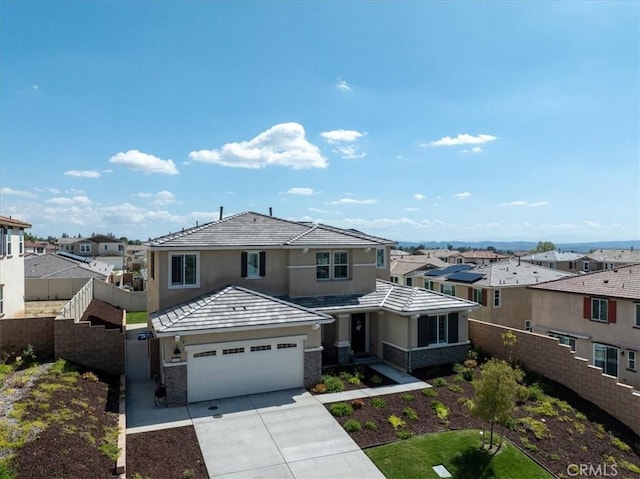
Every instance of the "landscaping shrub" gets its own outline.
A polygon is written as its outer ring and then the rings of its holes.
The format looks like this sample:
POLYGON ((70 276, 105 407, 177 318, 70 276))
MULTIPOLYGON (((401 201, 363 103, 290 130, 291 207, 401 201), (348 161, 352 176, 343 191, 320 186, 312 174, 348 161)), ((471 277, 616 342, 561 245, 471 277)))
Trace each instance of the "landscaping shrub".
POLYGON ((327 388, 326 384, 322 383, 318 383, 320 384, 317 384, 311 388, 311 392, 317 394, 323 394, 327 392, 327 388))
POLYGON ((379 375, 375 374, 370 377, 370 382, 376 385, 379 385, 383 383, 384 381, 382 377, 379 375))
POLYGON ((536 402, 540 400, 544 397, 544 392, 539 383, 537 382, 536 382, 528 386, 527 390, 528 394, 528 399, 532 401, 536 402))
POLYGON ((99 380, 98 376, 94 373, 90 371, 84 372, 81 376, 82 379, 87 380, 92 382, 96 382, 99 380))
POLYGON ((360 422, 354 419, 350 419, 344 423, 343 428, 349 433, 361 431, 362 427, 360 422))
POLYGON ((533 406, 525 406, 524 409, 525 411, 536 414, 549 417, 555 417, 559 415, 558 411, 556 410, 551 402, 547 400, 545 400, 533 406))
POLYGON ((363 400, 361 399, 356 399, 351 402, 351 407, 352 405, 353 409, 361 409, 364 405, 365 404, 363 400))
POLYGON ((532 432, 537 440, 549 437, 550 435, 549 429, 547 427, 544 423, 535 419, 531 417, 527 417, 518 419, 518 423, 523 426, 523 430, 532 432))
POLYGON ((364 380, 366 376, 365 377, 364 369, 361 367, 356 367, 353 376, 357 377, 360 381, 363 381, 364 380))
POLYGON ((470 358, 469 358, 463 363, 464 367, 469 369, 473 369, 477 368, 478 364, 476 359, 470 358))
POLYGON ((348 381, 352 378, 352 374, 346 371, 340 371, 338 375, 338 378, 343 381, 348 381))
POLYGON ((372 430, 377 430, 377 426, 375 422, 371 421, 367 421, 364 425, 365 429, 372 430))
POLYGON ((631 449, 631 447, 623 441, 616 437, 612 437, 611 440, 611 444, 615 447, 619 449, 624 452, 629 452, 631 449))
POLYGON ((439 419, 443 421, 447 419, 449 413, 449 409, 446 406, 446 405, 439 401, 434 401, 431 403, 431 407, 433 411, 439 419))
POLYGON ((331 414, 336 417, 342 417, 349 416, 353 414, 353 410, 352 406, 344 402, 334 403, 336 404, 331 405, 330 410, 331 414))
POLYGON ((414 400, 414 398, 413 394, 409 393, 404 393, 400 396, 401 400, 402 400, 406 402, 410 402, 414 400))
POLYGON ((408 407, 403 410, 402 415, 411 420, 418 420, 418 415, 415 410, 409 407, 408 407))
POLYGON ((410 438, 414 435, 413 434, 411 431, 403 430, 399 430, 401 431, 397 431, 396 436, 398 439, 405 440, 410 438))
POLYGON ((403 420, 399 417, 395 415, 391 415, 388 419, 389 424, 396 430, 406 425, 405 421, 403 420))
POLYGON ((438 395, 438 393, 435 389, 431 388, 425 388, 421 391, 424 397, 437 397, 438 395))
POLYGON ((437 387, 441 387, 447 384, 447 383, 446 379, 439 377, 437 378, 436 378, 431 382, 432 386, 437 387))
POLYGON ((387 402, 383 399, 379 397, 375 397, 370 400, 370 405, 375 408, 377 409, 381 409, 385 407, 387 402))
POLYGON ((355 385, 360 385, 361 383, 361 381, 358 376, 352 376, 348 381, 350 384, 355 385))
POLYGON ((334 376, 328 375, 323 375, 322 380, 326 387, 327 392, 331 393, 342 392, 344 388, 343 381, 339 378, 334 376))
POLYGON ((463 388, 460 386, 456 384, 450 384, 448 387, 448 389, 452 392, 456 393, 460 393, 464 392, 463 388))

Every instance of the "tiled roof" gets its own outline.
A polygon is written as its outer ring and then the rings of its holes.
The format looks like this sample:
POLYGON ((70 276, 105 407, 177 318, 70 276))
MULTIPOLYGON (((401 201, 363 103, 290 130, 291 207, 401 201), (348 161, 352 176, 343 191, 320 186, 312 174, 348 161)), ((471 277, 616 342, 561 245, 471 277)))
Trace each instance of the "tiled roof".
POLYGON ((522 260, 529 261, 543 261, 548 262, 575 261, 583 258, 587 255, 581 253, 567 252, 562 252, 556 250, 550 251, 535 253, 521 257, 522 260))
POLYGON ((597 261, 602 262, 622 263, 627 264, 640 263, 640 249, 600 249, 588 254, 589 257, 597 261))
POLYGON ((565 292, 581 294, 633 299, 634 300, 640 300, 640 264, 636 264, 607 270, 599 271, 531 286, 534 289, 565 292))
POLYGON ((398 285, 387 281, 377 280, 376 285, 376 291, 367 293, 359 293, 340 295, 321 296, 294 298, 287 297, 286 300, 314 310, 335 313, 344 312, 380 309, 402 314, 427 314, 446 311, 458 311, 478 308, 477 303, 420 288, 398 285))
POLYGON ((87 262, 81 261, 74 261, 73 259, 56 254, 45 254, 25 257, 24 262, 25 278, 89 278, 94 277, 103 280, 111 273, 113 266, 109 264, 91 260, 87 262))
MULTIPOLYGON (((482 274, 483 278, 471 284, 476 287, 496 287, 523 286, 540 283, 566 277, 573 276, 572 274, 549 268, 532 264, 527 262, 519 262, 515 260, 509 260, 482 265, 478 265, 465 271, 467 273, 473 273, 482 274)), ((447 276, 433 277, 439 280, 447 280, 447 276)))
POLYGON ((477 251, 458 252, 449 256, 460 257, 467 259, 505 259, 509 257, 508 255, 499 254, 492 251, 486 250, 475 250, 477 251))
POLYGON ((219 248, 240 246, 249 247, 275 247, 298 246, 303 247, 326 246, 356 246, 371 247, 396 244, 392 241, 365 234, 355 230, 337 228, 319 224, 296 222, 273 217, 251 212, 245 212, 171 234, 151 240, 145 244, 153 248, 219 248))
POLYGON ((447 263, 434 257, 428 258, 426 256, 418 255, 412 255, 414 256, 398 257, 391 258, 390 270, 391 274, 401 276, 418 270, 425 269, 439 268, 446 267, 447 263))
POLYGON ((427 255, 434 256, 438 258, 447 258, 450 256, 456 255, 461 252, 456 250, 451 250, 444 248, 446 249, 421 249, 417 252, 422 255, 427 255))
POLYGON ((335 320, 331 317, 323 313, 315 312, 295 304, 244 288, 236 286, 229 286, 217 292, 206 294, 184 303, 151 314, 150 318, 156 333, 166 333, 173 334, 182 332, 222 330, 241 327, 276 326, 291 326, 315 323, 329 323, 335 320))
POLYGON ((0 215, 0 225, 7 227, 26 228, 31 228, 32 225, 30 224, 13 218, 0 215))

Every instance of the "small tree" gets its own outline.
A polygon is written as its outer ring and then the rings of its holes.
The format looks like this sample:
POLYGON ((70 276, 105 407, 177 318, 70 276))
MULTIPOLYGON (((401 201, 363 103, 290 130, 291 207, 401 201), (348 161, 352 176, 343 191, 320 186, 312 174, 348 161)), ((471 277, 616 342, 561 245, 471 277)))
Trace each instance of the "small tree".
POLYGON ((508 331, 502 334, 501 336, 505 349, 508 362, 513 366, 515 366, 515 362, 513 356, 513 351, 514 347, 517 342, 517 337, 512 331, 508 331))
POLYGON ((554 251, 556 248, 553 242, 549 241, 539 241, 537 244, 535 252, 539 252, 554 251))
POLYGON ((503 360, 491 359, 481 367, 480 378, 472 382, 475 392, 475 397, 470 404, 471 413, 490 423, 490 436, 489 447, 493 448, 493 435, 495 423, 504 424, 508 419, 512 418, 516 403, 516 395, 519 385, 523 378, 522 370, 515 369, 503 360))

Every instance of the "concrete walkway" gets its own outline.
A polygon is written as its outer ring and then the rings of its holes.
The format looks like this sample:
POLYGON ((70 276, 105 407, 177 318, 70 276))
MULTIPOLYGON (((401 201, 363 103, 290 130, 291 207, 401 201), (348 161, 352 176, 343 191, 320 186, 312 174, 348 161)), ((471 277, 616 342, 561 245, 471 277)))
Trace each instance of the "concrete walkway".
POLYGON ((191 425, 194 427, 210 477, 225 479, 274 478, 291 479, 360 478, 383 479, 383 475, 325 408, 326 403, 422 389, 430 385, 384 364, 369 366, 397 381, 398 385, 314 396, 303 389, 296 389, 196 403, 181 407, 154 407, 153 400, 154 381, 148 380, 127 382, 127 434, 191 425))

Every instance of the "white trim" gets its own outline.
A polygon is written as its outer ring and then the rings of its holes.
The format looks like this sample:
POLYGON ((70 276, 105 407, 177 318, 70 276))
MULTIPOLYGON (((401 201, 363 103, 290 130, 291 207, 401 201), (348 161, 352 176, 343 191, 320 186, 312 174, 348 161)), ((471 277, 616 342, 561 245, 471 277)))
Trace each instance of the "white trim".
POLYGON ((307 335, 294 335, 292 336, 279 336, 266 338, 241 340, 221 342, 214 342, 190 345, 185 345, 184 350, 189 354, 210 350, 212 347, 226 349, 236 347, 241 345, 247 347, 264 344, 270 342, 283 342, 280 340, 285 340, 291 342, 299 342, 307 339, 307 335))
POLYGON ((353 266, 356 267, 376 267, 376 263, 354 263, 353 266))
POLYGON ((187 366, 187 362, 186 360, 174 363, 170 362, 166 362, 163 358, 163 367, 172 367, 183 366, 187 366))
POLYGON ((351 346, 351 342, 349 341, 336 341, 334 344, 334 346, 339 348, 342 347, 349 347, 351 346))
MULTIPOLYGON (((168 251, 167 265, 168 269, 167 280, 167 289, 196 289, 200 287, 200 279, 201 267, 200 252, 191 250, 189 251, 174 252, 168 251), (184 261, 184 257, 188 255, 196 255, 195 274, 195 284, 184 284, 184 277, 183 280, 183 284, 172 284, 172 258, 175 256, 182 256, 184 261)), ((183 268, 184 270, 184 263, 183 268)))
MULTIPOLYGON (((569 331, 561 330, 553 328, 548 328, 547 327, 546 332, 565 336, 569 336, 573 337, 577 339, 589 340, 592 339, 592 336, 578 333, 576 333, 569 331)), ((537 328, 535 329, 539 329, 541 328, 537 328)))
POLYGON ((424 350, 443 348, 445 347, 454 346, 466 345, 471 344, 469 340, 461 342, 451 343, 442 343, 438 344, 434 343, 434 344, 428 346, 418 347, 414 347, 408 348, 402 347, 388 341, 383 340, 382 343, 400 350, 404 352, 412 352, 424 350))
POLYGON ((304 349, 304 353, 313 352, 320 352, 324 350, 324 347, 322 346, 317 346, 319 347, 306 348, 304 349))
POLYGON ((323 324, 331 324, 336 320, 332 318, 330 319, 321 319, 296 323, 284 323, 260 325, 253 325, 238 327, 224 327, 211 329, 170 331, 159 331, 155 330, 157 337, 171 337, 179 334, 182 336, 208 334, 214 334, 228 332, 236 332, 257 330, 293 327, 309 327, 316 323, 323 324))

